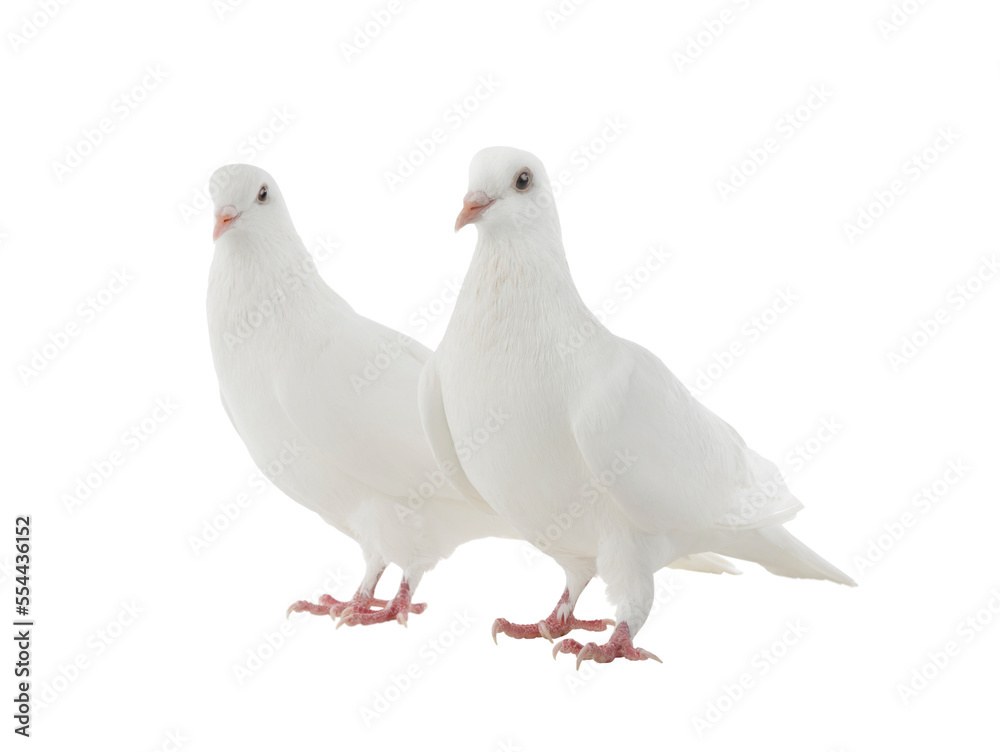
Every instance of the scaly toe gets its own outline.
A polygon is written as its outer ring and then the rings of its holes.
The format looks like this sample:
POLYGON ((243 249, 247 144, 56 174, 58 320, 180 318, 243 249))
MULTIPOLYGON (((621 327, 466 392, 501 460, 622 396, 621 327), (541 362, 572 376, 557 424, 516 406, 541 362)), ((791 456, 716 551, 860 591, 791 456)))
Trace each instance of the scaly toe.
POLYGON ((588 643, 577 653, 576 670, 579 671, 581 665, 584 660, 591 659, 597 660, 599 662, 601 661, 602 655, 598 647, 595 643, 588 643))
POLYGON ((564 639, 554 645, 552 652, 553 657, 555 660, 559 653, 578 653, 585 647, 575 640, 571 639, 564 639))
POLYGON ((554 642, 553 638, 549 629, 545 621, 541 621, 537 624, 540 635, 550 642, 550 643, 554 642))

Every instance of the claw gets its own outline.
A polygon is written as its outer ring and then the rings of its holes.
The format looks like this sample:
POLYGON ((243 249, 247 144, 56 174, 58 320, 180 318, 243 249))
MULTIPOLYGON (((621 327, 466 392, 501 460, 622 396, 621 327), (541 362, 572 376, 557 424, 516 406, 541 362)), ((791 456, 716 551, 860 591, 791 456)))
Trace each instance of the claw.
POLYGON ((497 644, 498 646, 497 635, 500 628, 500 620, 496 619, 493 623, 491 631, 493 640, 496 646, 497 644))
POLYGON ((581 649, 577 655, 576 665, 576 669, 578 672, 583 661, 594 656, 598 653, 596 643, 589 643, 581 649))
POLYGON ((662 664, 664 662, 654 654, 644 649, 639 648, 638 651, 640 655, 644 659, 651 659, 656 661, 662 664))
POLYGON ((606 626, 610 626, 613 627, 616 625, 616 621, 614 619, 606 618, 601 620, 606 626))
MULTIPOLYGON (((335 629, 338 629, 345 625, 351 626, 349 619, 349 617, 353 615, 353 609, 348 606, 339 616, 335 629)), ((331 613, 331 618, 336 620, 337 616, 331 613)))
POLYGON ((540 635, 546 639, 551 643, 554 642, 553 638, 549 629, 547 625, 544 621, 540 621, 537 626, 539 630, 540 635))

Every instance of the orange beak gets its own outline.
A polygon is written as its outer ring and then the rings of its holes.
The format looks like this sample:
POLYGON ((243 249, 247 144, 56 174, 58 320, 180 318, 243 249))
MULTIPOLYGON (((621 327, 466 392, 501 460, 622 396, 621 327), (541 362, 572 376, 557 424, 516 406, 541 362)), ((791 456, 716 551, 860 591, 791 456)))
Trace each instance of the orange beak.
POLYGON ((234 221, 242 214, 233 206, 227 205, 220 208, 215 215, 215 224, 213 232, 213 241, 215 241, 229 229, 234 221))
POLYGON ((471 191, 464 196, 463 207, 456 220, 455 227, 455 232, 457 232, 463 227, 468 224, 476 222, 481 215, 495 200, 490 198, 482 191, 471 191))

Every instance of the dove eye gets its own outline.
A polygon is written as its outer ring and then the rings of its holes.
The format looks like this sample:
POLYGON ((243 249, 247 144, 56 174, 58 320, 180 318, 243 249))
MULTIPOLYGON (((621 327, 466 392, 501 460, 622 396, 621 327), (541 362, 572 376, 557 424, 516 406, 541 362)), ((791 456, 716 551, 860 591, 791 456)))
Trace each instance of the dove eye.
POLYGON ((263 184, 260 188, 256 199, 257 203, 261 204, 265 203, 268 197, 268 188, 266 184, 263 184))
POLYGON ((524 168, 518 175, 515 181, 514 186, 515 190, 525 192, 531 185, 532 179, 532 174, 530 170, 524 168))

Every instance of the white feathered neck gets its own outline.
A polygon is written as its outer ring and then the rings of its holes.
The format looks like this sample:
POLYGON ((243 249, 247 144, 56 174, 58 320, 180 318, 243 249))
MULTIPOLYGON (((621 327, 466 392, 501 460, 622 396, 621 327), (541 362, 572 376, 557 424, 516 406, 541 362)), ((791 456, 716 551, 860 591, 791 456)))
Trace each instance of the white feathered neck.
POLYGON ((584 320, 601 326, 580 296, 571 275, 558 227, 540 223, 516 232, 506 232, 487 227, 480 228, 477 245, 449 326, 449 334, 488 349, 496 347, 532 358, 558 358, 556 345, 584 320))
POLYGON ((256 229, 253 233, 225 235, 217 242, 209 276, 207 311, 213 344, 232 349, 231 338, 249 330, 253 340, 268 339, 273 346, 274 338, 299 337, 328 332, 333 321, 344 315, 354 315, 353 309, 325 283, 300 238, 293 228, 280 225, 256 229))

